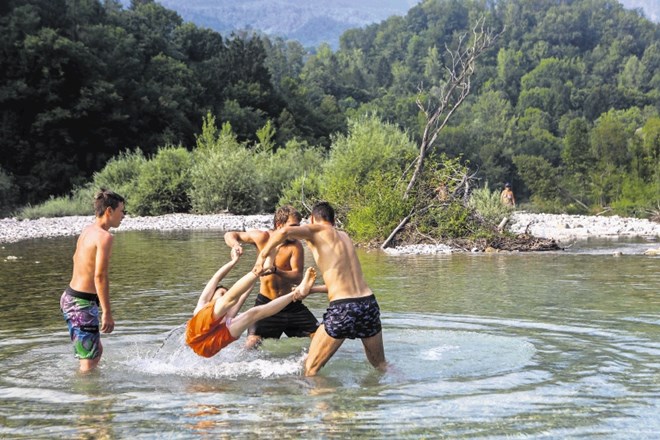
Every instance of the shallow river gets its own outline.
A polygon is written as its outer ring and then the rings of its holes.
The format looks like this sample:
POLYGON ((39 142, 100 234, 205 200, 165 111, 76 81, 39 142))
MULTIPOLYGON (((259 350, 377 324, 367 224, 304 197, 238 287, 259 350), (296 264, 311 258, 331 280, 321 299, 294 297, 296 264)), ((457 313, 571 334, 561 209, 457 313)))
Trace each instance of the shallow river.
MULTIPOLYGON (((243 351, 244 337, 210 359, 197 358, 182 342, 182 330, 207 279, 229 256, 219 231, 198 232, 117 232, 111 267, 111 296, 116 324, 115 333, 103 336, 105 350, 98 373, 80 376, 59 308, 59 297, 70 277, 75 237, 34 240, 0 246, 0 438, 316 438, 584 438, 659 439, 660 430, 660 258, 640 255, 650 244, 642 242, 581 242, 562 252, 527 254, 463 254, 428 256, 390 256, 377 252, 360 254, 364 272, 381 305, 386 355, 392 367, 385 373, 375 372, 366 361, 359 341, 347 341, 316 378, 301 377, 301 365, 310 341, 300 338, 269 340, 258 352, 243 351)), ((227 279, 231 282, 249 270, 256 254, 250 249, 227 279)), ((328 303, 324 295, 312 295, 305 302, 319 319, 328 303)))

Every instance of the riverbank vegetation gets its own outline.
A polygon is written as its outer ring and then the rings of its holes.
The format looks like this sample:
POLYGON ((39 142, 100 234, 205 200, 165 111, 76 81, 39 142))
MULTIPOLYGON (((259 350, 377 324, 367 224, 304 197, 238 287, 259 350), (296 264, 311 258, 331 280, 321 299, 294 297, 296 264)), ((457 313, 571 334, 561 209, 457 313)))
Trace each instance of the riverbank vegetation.
POLYGON ((24 206, 21 216, 69 214, 85 205, 88 193, 101 184, 129 197, 131 211, 152 215, 169 212, 269 212, 279 203, 325 198, 338 205, 346 227, 363 240, 383 240, 414 211, 417 215, 399 233, 432 237, 486 233, 474 219, 498 217, 482 214, 469 195, 477 187, 496 194, 507 180, 528 208, 550 212, 599 213, 645 216, 660 210, 660 27, 612 0, 533 1, 529 0, 477 1, 426 0, 402 16, 344 34, 337 52, 323 45, 308 54, 299 43, 255 35, 224 36, 182 21, 178 15, 149 0, 136 1, 126 10, 116 1, 77 0, 11 0, 0 7, 0 91, 1 128, 0 202, 5 215, 24 206), (416 160, 428 120, 418 102, 437 95, 448 82, 453 51, 475 24, 476 17, 484 17, 486 27, 504 31, 479 59, 470 82, 470 93, 452 115, 429 152, 422 183, 407 196, 405 175, 416 160))

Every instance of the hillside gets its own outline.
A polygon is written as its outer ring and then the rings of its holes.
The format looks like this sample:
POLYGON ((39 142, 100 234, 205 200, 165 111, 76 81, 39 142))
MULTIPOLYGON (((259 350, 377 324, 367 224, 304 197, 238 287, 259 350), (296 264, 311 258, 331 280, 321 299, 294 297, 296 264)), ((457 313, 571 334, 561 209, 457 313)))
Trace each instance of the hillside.
MULTIPOLYGON (((162 5, 177 12, 185 20, 217 31, 225 35, 237 30, 257 30, 272 36, 278 36, 299 41, 306 47, 315 47, 324 42, 328 43, 336 49, 339 43, 339 37, 345 30, 379 22, 393 15, 405 15, 410 8, 417 4, 419 0, 362 0, 357 2, 352 0, 334 0, 330 1, 314 0, 303 2, 292 0, 246 0, 239 2, 232 0, 190 0, 183 2, 176 0, 159 0, 162 5)), ((122 0, 123 5, 131 4, 129 0, 122 0)))
MULTIPOLYGON (((184 2, 177 0, 158 0, 160 4, 175 11, 185 20, 217 31, 224 35, 240 30, 256 30, 271 36, 278 36, 299 41, 306 47, 315 47, 324 42, 328 43, 334 49, 338 48, 340 35, 347 29, 361 27, 374 23, 380 22, 393 15, 406 15, 407 11, 421 0, 334 0, 330 1, 310 0, 303 2, 292 0, 246 0, 239 2, 232 0, 188 0, 184 2)), ((627 9, 642 9, 646 17, 655 22, 660 22, 660 2, 656 0, 619 0, 627 9)), ((130 4, 130 0, 121 0, 124 5, 130 4)))

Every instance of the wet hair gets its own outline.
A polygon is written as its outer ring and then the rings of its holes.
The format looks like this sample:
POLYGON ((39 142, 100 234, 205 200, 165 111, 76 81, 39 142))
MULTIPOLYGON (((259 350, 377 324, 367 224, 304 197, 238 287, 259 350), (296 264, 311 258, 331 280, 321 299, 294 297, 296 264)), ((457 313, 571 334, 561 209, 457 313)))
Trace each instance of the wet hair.
POLYGON ((120 203, 125 203, 125 199, 121 196, 112 191, 102 188, 95 194, 94 201, 94 210, 97 217, 101 217, 109 206, 113 210, 117 208, 120 203))
POLYGON ((324 201, 320 201, 315 203, 312 209, 311 215, 316 219, 318 219, 330 222, 333 226, 335 223, 335 212, 332 206, 328 202, 324 201))
POLYGON ((290 217, 294 217, 299 224, 302 220, 302 216, 292 205, 286 205, 279 208, 275 213, 273 225, 275 229, 279 225, 285 225, 290 217))

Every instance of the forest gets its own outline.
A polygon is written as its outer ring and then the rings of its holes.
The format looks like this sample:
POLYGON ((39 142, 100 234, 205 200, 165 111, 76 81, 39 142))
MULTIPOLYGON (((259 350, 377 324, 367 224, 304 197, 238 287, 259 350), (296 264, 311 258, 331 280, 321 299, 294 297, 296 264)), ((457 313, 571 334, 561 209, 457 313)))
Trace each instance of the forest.
MULTIPOLYGON (((192 170, 201 145, 228 142, 240 149, 239 172, 250 172, 244 165, 252 154, 269 158, 254 174, 277 157, 290 157, 317 170, 289 167, 308 177, 306 190, 313 192, 316 177, 327 192, 342 187, 325 176, 342 148, 366 132, 381 133, 358 141, 370 145, 371 162, 364 167, 381 165, 381 178, 365 169, 348 177, 363 188, 380 188, 398 180, 414 159, 427 121, 418 102, 434 99, 447 83, 452 51, 481 18, 499 37, 475 62, 469 93, 441 131, 429 154, 436 169, 449 162, 454 169, 465 167, 480 188, 496 191, 510 181, 519 200, 538 210, 553 212, 615 213, 643 217, 660 210, 660 26, 613 0, 427 0, 412 8, 407 15, 343 33, 338 51, 324 44, 309 52, 298 42, 245 33, 225 35, 183 21, 179 15, 151 0, 133 0, 126 9, 117 0, 9 0, 0 5, 0 201, 4 214, 57 197, 66 197, 89 184, 109 165, 125 159, 147 164, 164 152, 172 153, 192 170), (406 147, 394 156, 387 143, 401 135, 406 147)), ((305 190, 297 175, 281 177, 273 194, 247 206, 241 197, 224 198, 223 209, 246 212, 271 209, 280 198, 305 190)), ((220 210, 189 195, 197 189, 189 187, 185 203, 167 205, 149 212, 220 210)), ((407 210, 401 208, 394 217, 401 217, 407 210)))

